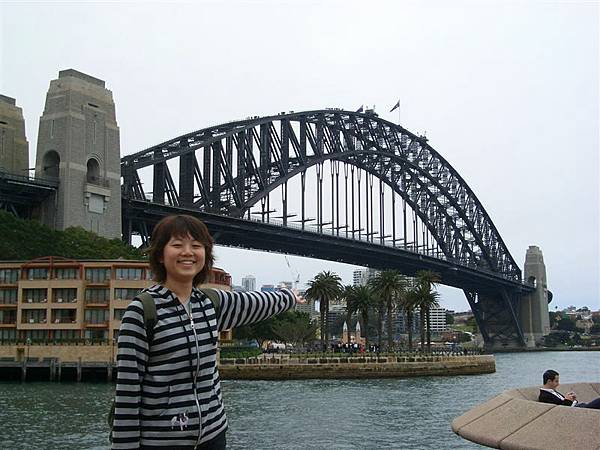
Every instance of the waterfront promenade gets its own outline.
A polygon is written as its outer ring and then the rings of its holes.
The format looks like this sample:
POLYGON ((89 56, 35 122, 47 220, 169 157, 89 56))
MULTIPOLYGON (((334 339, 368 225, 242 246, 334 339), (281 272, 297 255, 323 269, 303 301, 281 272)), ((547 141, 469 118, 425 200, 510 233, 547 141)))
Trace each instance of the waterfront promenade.
MULTIPOLYGON (((495 372, 495 358, 490 355, 471 355, 443 353, 422 354, 418 352, 390 354, 361 354, 352 356, 337 353, 292 355, 286 354, 267 354, 250 358, 221 359, 218 367, 222 379, 268 380, 313 379, 380 378, 396 378, 437 375, 470 375, 495 372)), ((70 360, 64 360, 54 357, 28 357, 20 361, 7 357, 0 357, 0 380, 41 381, 92 381, 105 380, 111 382, 116 379, 116 367, 112 359, 109 346, 99 346, 100 350, 91 345, 82 345, 79 354, 88 356, 80 357, 70 360), (90 360, 89 355, 97 355, 99 351, 104 351, 107 357, 105 361, 90 360)), ((33 346, 36 354, 43 354, 43 346, 33 346)))

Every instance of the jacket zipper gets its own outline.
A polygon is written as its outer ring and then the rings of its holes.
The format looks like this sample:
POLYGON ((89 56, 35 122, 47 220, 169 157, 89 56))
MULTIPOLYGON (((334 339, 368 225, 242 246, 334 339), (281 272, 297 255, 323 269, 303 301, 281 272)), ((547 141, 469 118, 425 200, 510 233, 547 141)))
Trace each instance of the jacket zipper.
POLYGON ((198 401, 197 388, 197 378, 199 371, 200 367, 199 360, 199 348, 197 334, 196 332, 192 315, 192 306, 190 303, 190 313, 185 312, 187 313, 190 320, 190 325, 194 335, 194 340, 196 348, 197 356, 196 355, 197 362, 196 371, 193 378, 193 388, 194 396, 198 412, 199 426, 198 436, 196 444, 194 447, 195 450, 199 444, 201 439, 202 429, 202 425, 201 421, 202 419, 202 415, 200 405, 198 401))

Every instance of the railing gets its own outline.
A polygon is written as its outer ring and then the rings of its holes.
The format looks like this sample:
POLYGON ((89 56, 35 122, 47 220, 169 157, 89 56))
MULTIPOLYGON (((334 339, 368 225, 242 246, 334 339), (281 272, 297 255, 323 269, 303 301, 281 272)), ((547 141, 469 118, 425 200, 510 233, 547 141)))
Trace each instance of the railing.
POLYGON ((88 306, 108 306, 109 304, 109 300, 107 299, 86 299, 85 301, 85 305, 88 306))
POLYGON ((0 304, 9 305, 17 305, 18 303, 17 297, 13 299, 2 299, 0 300, 0 304))
POLYGON ((57 324, 75 324, 77 323, 76 318, 72 317, 68 317, 64 318, 56 318, 50 323, 57 324))
MULTIPOLYGON (((243 220, 249 220, 254 222, 277 226, 284 228, 290 228, 305 232, 330 235, 337 238, 353 241, 359 241, 381 246, 399 249, 416 255, 425 256, 443 260, 451 263, 455 265, 487 273, 494 276, 498 276, 513 281, 517 281, 515 277, 499 272, 494 271, 471 262, 460 261, 454 258, 447 257, 442 251, 428 252, 415 251, 413 246, 398 246, 386 239, 382 243, 376 239, 369 239, 366 233, 357 233, 350 237, 345 236, 345 232, 338 232, 337 230, 323 226, 320 231, 316 226, 310 224, 303 226, 293 222, 288 222, 284 224, 283 220, 269 218, 268 222, 251 216, 249 219, 246 215, 243 220)), ((534 287, 533 283, 519 279, 518 281, 523 284, 534 287)))

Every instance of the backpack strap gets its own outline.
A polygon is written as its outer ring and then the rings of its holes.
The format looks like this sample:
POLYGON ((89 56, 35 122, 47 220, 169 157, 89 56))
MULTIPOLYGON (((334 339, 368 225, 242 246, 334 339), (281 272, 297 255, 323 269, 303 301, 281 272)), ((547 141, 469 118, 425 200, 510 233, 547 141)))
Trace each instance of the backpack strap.
POLYGON ((154 335, 154 328, 157 322, 157 313, 155 301, 153 297, 147 292, 140 292, 136 298, 140 300, 142 304, 144 312, 144 320, 146 332, 148 339, 148 345, 152 342, 154 335))
POLYGON ((220 307, 221 301, 219 295, 216 290, 208 288, 202 288, 198 289, 213 303, 213 306, 215 310, 215 315, 218 317, 220 311, 220 307))

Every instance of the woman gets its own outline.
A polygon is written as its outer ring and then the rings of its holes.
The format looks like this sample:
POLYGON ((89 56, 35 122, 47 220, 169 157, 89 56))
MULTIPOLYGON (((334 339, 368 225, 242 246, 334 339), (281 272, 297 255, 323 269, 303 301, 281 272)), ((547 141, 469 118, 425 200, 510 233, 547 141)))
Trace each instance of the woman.
POLYGON ((138 298, 132 301, 124 314, 119 334, 117 364, 118 368, 112 448, 226 449, 225 433, 228 426, 223 406, 216 356, 218 331, 260 321, 289 309, 299 300, 293 292, 284 289, 275 293, 217 291, 221 302, 216 311, 211 300, 195 286, 207 280, 213 263, 213 241, 205 225, 196 218, 185 215, 164 217, 154 228, 149 253, 150 264, 156 284, 144 290, 153 297, 156 308, 156 323, 151 331, 147 333, 142 302, 138 298))

